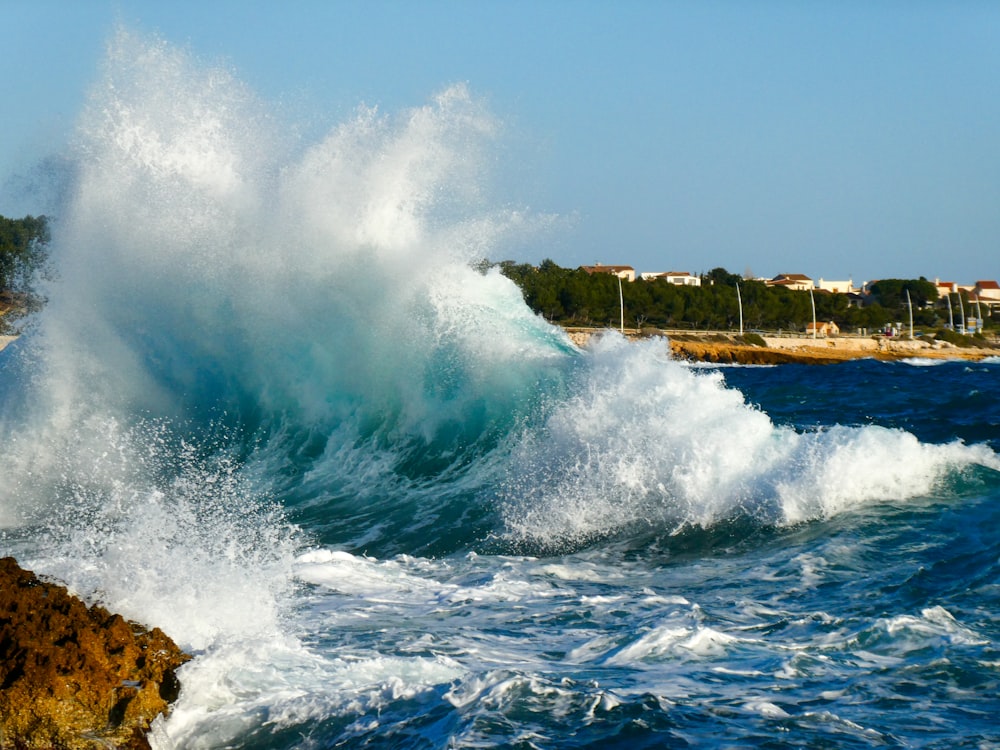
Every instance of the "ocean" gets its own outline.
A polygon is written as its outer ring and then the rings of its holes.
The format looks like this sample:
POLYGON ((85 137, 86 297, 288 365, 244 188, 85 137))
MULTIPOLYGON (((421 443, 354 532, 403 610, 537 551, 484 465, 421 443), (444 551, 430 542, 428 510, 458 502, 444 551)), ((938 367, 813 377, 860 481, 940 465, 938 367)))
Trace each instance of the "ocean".
POLYGON ((154 748, 285 748, 1000 747, 1000 362, 858 361, 828 366, 710 367, 672 361, 665 340, 629 342, 610 331, 584 351, 527 308, 513 283, 478 263, 551 230, 552 219, 490 203, 484 180, 502 124, 463 85, 446 88, 425 105, 394 115, 362 107, 315 138, 279 124, 279 115, 226 71, 204 65, 165 42, 119 30, 80 121, 66 206, 54 222, 46 305, 16 342, 0 352, 0 552, 143 624, 159 626, 195 658, 181 669, 182 692, 169 717, 156 720, 151 738, 154 748))

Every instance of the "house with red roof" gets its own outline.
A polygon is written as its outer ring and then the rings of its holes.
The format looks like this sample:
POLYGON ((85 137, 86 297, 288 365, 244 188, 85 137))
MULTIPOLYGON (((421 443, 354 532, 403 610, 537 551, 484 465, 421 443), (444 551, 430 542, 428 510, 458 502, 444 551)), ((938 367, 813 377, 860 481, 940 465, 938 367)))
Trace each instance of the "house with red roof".
POLYGON ((936 278, 934 283, 938 292, 939 298, 943 298, 950 294, 958 293, 959 289, 956 282, 947 281, 943 282, 939 279, 936 278))
POLYGON ((809 277, 802 274, 780 274, 765 283, 769 286, 783 287, 794 290, 805 291, 812 290, 815 286, 813 280, 809 277))
POLYGON ((813 335, 814 331, 816 336, 825 338, 838 335, 840 331, 839 327, 833 321, 825 322, 820 321, 816 323, 809 322, 806 326, 806 335, 813 335))
POLYGON ((986 308, 982 312, 991 316, 1000 316, 1000 285, 994 280, 977 280, 970 295, 970 300, 974 301, 978 301, 979 305, 986 308))
POLYGON ((994 280, 977 280, 973 288, 974 295, 982 300, 993 300, 1000 301, 1000 284, 994 280))

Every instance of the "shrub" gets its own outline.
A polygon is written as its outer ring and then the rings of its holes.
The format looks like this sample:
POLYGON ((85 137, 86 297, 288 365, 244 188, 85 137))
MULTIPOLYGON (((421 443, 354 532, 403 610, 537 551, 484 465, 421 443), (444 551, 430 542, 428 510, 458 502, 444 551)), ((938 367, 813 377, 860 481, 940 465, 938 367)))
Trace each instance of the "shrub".
POLYGON ((742 343, 752 346, 767 347, 767 343, 762 336, 756 333, 745 333, 742 337, 742 343))
POLYGON ((935 335, 935 340, 944 341, 960 347, 969 347, 973 345, 970 337, 956 332, 952 330, 942 328, 937 331, 935 335))

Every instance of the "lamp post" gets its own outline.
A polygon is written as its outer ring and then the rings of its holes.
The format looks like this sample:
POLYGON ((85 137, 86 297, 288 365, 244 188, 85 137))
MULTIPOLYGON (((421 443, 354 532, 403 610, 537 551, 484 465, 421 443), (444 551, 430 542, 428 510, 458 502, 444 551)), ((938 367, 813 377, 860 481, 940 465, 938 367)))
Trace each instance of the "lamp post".
POLYGON ((810 297, 812 310, 813 326, 813 335, 814 341, 817 337, 817 326, 815 306, 813 291, 814 290, 810 289, 810 297))
POLYGON ((620 301, 620 331, 624 336, 624 307, 623 300, 622 283, 621 278, 622 277, 618 276, 619 293, 620 301))
POLYGON ((906 290, 909 311, 910 333, 910 337, 911 341, 914 337, 913 324, 912 302, 910 296, 909 289, 906 290))
POLYGON ((743 334, 743 313, 741 296, 739 283, 737 281, 736 286, 736 290, 738 302, 739 310, 739 331, 741 337, 743 334))

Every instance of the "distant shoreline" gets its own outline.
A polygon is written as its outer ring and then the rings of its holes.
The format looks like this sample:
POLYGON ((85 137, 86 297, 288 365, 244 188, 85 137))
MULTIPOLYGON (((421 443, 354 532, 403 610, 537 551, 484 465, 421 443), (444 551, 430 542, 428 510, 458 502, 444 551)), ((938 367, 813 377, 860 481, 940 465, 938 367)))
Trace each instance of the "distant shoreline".
MULTIPOLYGON (((944 360, 953 359, 976 361, 1000 355, 1000 347, 960 347, 944 342, 918 339, 879 337, 842 336, 813 339, 807 336, 761 336, 767 347, 744 344, 738 335, 721 332, 696 333, 663 331, 662 335, 667 338, 673 355, 679 359, 720 364, 829 364, 863 358, 890 360, 921 358, 944 360)), ((577 346, 586 347, 591 337, 612 329, 563 328, 577 346)), ((647 332, 625 329, 625 336, 631 340, 650 336, 647 332)), ((18 336, 0 336, 0 351, 15 340, 18 336)))
MULTIPOLYGON (((698 333, 663 331, 662 335, 668 339, 672 353, 679 359, 722 364, 830 364, 857 359, 899 360, 913 358, 922 358, 942 360, 955 359, 975 361, 1000 355, 1000 347, 959 347, 945 342, 904 337, 865 336, 840 336, 814 339, 806 335, 776 336, 760 335, 767 346, 756 346, 746 343, 736 334, 717 332, 698 333)), ((566 333, 577 346, 586 347, 591 337, 610 329, 565 328, 566 333)), ((650 336, 647 332, 625 329, 625 336, 631 340, 650 336)))

